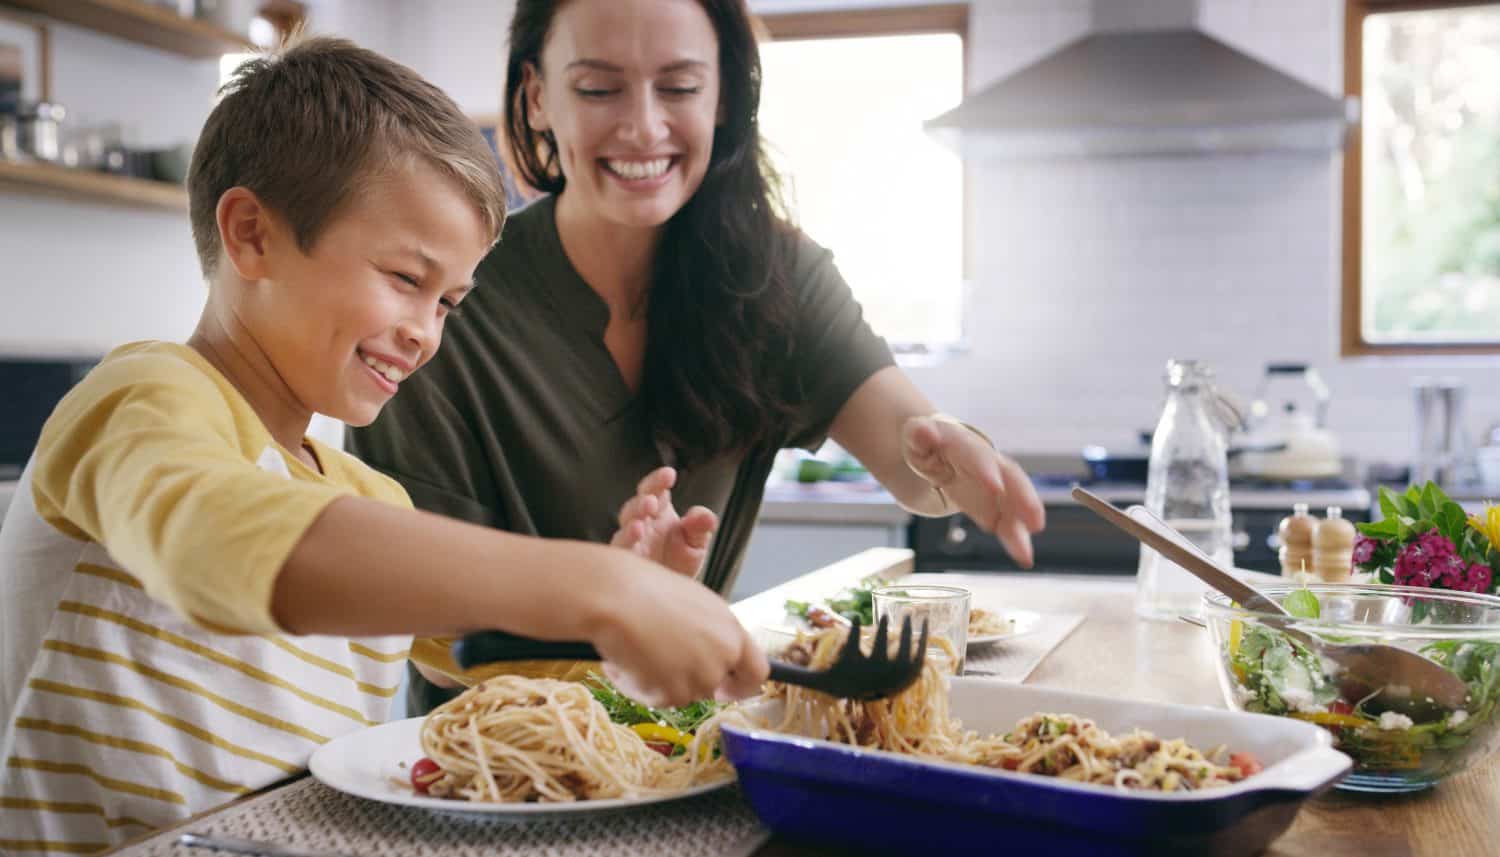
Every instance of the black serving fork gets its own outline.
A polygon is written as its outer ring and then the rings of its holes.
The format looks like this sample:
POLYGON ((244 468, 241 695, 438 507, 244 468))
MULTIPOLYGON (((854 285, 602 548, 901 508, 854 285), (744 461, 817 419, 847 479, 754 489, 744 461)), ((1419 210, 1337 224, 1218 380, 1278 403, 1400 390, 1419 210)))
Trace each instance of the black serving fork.
MULTIPOLYGON (((770 662, 770 680, 817 690, 835 697, 866 701, 890 697, 911 686, 919 677, 923 666, 929 638, 927 621, 923 621, 919 641, 912 647, 912 623, 909 615, 903 619, 897 649, 893 657, 888 650, 888 617, 882 617, 877 626, 870 655, 865 655, 860 646, 860 622, 854 621, 835 661, 826 669, 817 670, 772 658, 770 662)), ((601 656, 591 644, 576 642, 549 642, 520 637, 499 631, 469 633, 454 644, 452 655, 457 664, 465 670, 484 664, 501 661, 544 659, 598 660, 601 656)))

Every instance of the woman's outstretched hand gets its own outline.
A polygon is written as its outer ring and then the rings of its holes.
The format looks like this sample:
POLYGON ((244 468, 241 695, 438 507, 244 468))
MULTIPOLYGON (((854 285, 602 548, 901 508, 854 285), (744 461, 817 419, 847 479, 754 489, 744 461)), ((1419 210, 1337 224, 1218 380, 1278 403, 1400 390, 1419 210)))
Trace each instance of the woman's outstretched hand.
POLYGON ((984 529, 996 536, 1013 559, 1024 568, 1031 568, 1034 558, 1030 534, 1040 531, 1045 525, 1044 509, 1028 476, 1014 460, 998 452, 977 432, 952 419, 939 416, 921 416, 908 418, 902 426, 901 439, 902 455, 908 466, 944 496, 951 511, 962 511, 984 529))
POLYGON ((687 576, 696 576, 703 564, 718 523, 715 513, 703 506, 695 506, 679 517, 671 499, 671 488, 675 485, 676 471, 670 467, 661 467, 651 472, 638 483, 636 494, 622 505, 618 518, 620 527, 611 540, 612 545, 625 548, 687 576))

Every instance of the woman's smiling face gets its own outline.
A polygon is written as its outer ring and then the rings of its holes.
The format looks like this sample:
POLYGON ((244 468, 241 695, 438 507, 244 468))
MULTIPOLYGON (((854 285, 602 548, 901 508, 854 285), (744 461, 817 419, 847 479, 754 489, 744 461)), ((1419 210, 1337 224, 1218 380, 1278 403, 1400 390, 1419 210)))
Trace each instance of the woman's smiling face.
POLYGON ((683 207, 700 185, 709 165, 719 107, 718 39, 708 16, 696 0, 571 0, 558 9, 541 54, 541 69, 528 67, 525 88, 533 130, 552 132, 568 195, 583 209, 623 226, 659 227, 683 207))

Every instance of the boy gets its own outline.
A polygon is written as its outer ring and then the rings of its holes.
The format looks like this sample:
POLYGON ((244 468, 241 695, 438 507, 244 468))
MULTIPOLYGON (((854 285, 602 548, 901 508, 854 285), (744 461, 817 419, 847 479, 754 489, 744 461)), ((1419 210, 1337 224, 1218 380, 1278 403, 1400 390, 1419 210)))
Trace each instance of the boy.
POLYGON ((188 345, 146 341, 117 348, 59 404, 43 432, 0 536, 4 653, 1 657, 0 850, 13 854, 101 850, 295 773, 319 743, 381 721, 391 705, 412 633, 446 635, 494 626, 539 639, 589 639, 629 689, 658 704, 754 692, 767 671, 764 658, 718 597, 694 581, 617 547, 521 537, 413 511, 401 487, 346 455, 304 437, 313 412, 365 425, 438 346, 445 316, 458 307, 503 220, 503 190, 491 153, 452 101, 405 68, 342 40, 313 39, 242 67, 205 124, 188 178, 193 233, 210 296, 188 345))

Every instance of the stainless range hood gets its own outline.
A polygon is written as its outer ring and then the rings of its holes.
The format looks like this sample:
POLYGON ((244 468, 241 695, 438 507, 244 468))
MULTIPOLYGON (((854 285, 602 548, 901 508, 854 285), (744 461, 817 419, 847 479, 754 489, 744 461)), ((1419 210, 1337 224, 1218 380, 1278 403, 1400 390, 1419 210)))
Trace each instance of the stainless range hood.
POLYGON ((1357 113, 1355 100, 1330 95, 1282 73, 1197 29, 1197 4, 1191 0, 1094 0, 1094 28, 1087 36, 967 97, 958 107, 923 124, 931 134, 955 146, 968 158, 1033 158, 1268 151, 1294 151, 1328 154, 1342 147, 1346 132, 1357 113))

